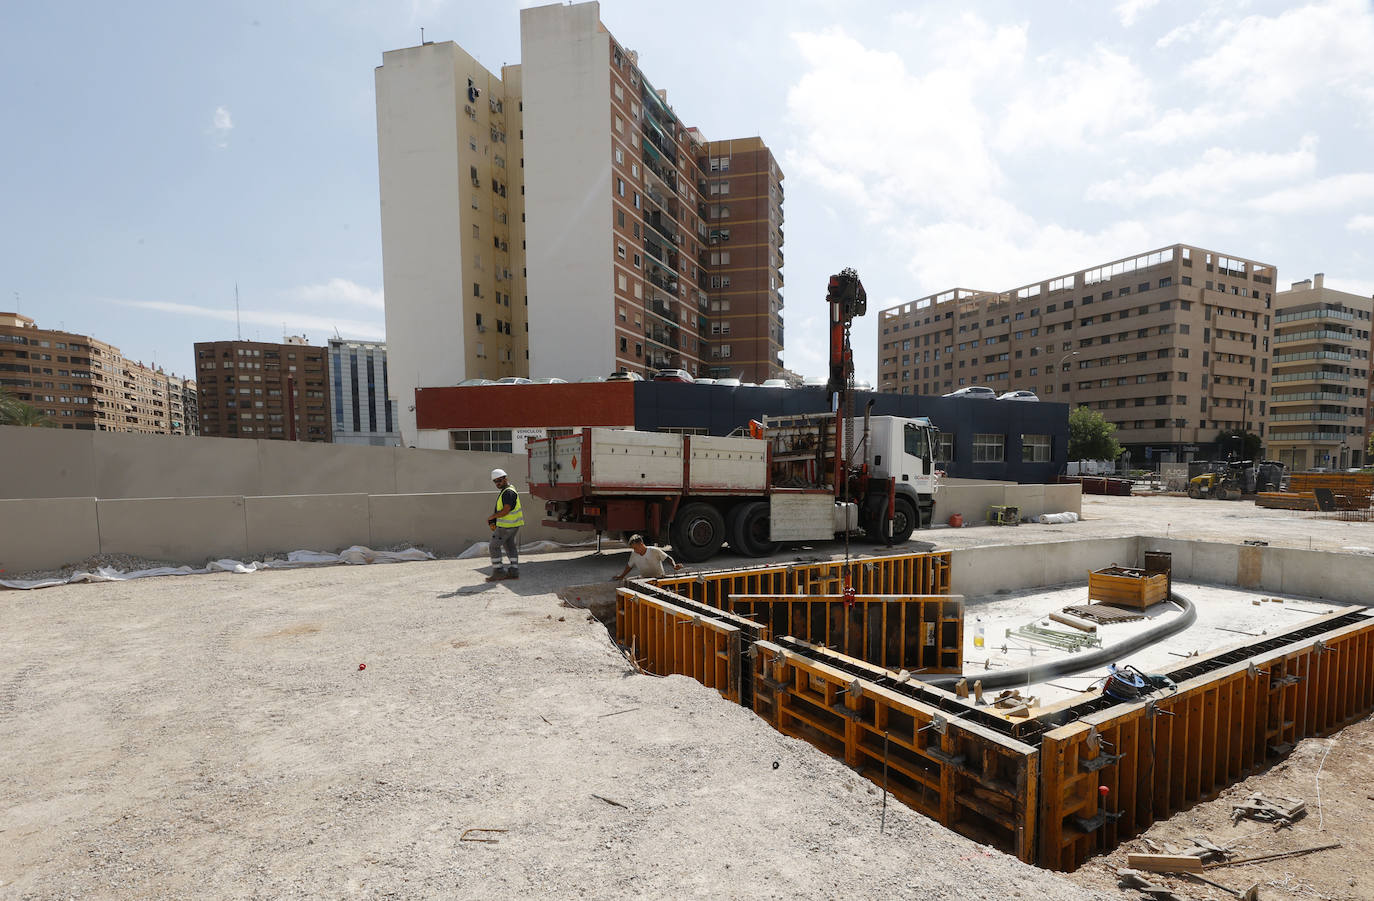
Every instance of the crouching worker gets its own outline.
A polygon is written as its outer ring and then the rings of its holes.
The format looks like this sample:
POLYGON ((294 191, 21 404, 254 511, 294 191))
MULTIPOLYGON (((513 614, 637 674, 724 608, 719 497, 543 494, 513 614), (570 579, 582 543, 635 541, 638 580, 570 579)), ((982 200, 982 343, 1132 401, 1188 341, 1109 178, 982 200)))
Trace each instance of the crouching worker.
POLYGON ((629 540, 631 554, 625 568, 612 581, 623 580, 632 569, 636 571, 636 578, 652 578, 661 577, 666 574, 665 563, 671 565, 674 571, 679 571, 684 567, 677 563, 661 548, 647 546, 642 536, 635 534, 629 540))
POLYGON ((489 547, 492 566, 492 573, 487 580, 518 579, 519 532, 524 523, 520 498, 516 489, 510 484, 505 471, 499 468, 492 471, 491 477, 498 490, 494 513, 486 519, 492 531, 489 547), (502 568, 502 550, 509 561, 509 567, 502 568))

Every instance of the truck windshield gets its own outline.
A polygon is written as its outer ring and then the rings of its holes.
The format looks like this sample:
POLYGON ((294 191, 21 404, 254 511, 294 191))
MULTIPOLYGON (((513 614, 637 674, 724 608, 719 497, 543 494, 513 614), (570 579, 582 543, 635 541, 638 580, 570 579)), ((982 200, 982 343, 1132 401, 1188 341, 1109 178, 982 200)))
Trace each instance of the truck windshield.
POLYGON ((904 439, 905 437, 904 447, 905 453, 923 459, 930 459, 930 451, 928 429, 909 423, 905 425, 904 439))

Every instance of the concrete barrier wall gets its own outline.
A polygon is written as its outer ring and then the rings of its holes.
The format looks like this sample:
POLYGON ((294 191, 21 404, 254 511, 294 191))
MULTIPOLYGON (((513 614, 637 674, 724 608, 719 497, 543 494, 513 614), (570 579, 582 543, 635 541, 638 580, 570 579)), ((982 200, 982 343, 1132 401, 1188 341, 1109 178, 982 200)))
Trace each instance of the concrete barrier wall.
MULTIPOLYGON (((243 559, 247 556, 248 542, 244 511, 246 499, 236 496, 190 498, 151 498, 98 500, 95 505, 99 528, 101 553, 134 555, 150 559, 181 564, 201 565, 208 559, 226 558, 243 559)), ((85 557, 68 558, 64 563, 77 562, 85 557)))
POLYGON ((472 491, 490 488, 489 472, 498 467, 508 471, 518 486, 526 483, 527 465, 524 454, 498 454, 257 440, 167 436, 11 427, 0 427, 0 499, 95 497, 103 499, 232 496, 248 497, 361 493, 366 495, 472 491))
POLYGON ((1296 594, 1350 603, 1374 604, 1374 556, 1279 547, 1235 545, 1213 542, 1141 537, 1140 542, 1141 555, 1148 550, 1171 552, 1173 572, 1177 578, 1204 583, 1239 586, 1265 592, 1296 594))
POLYGON ((958 550, 952 554, 951 591, 972 600, 1002 591, 1031 589, 1046 586, 1087 582, 1088 572, 1116 563, 1132 566, 1139 557, 1139 538, 1133 536, 1125 538, 1065 541, 1034 544, 998 545, 958 550))
POLYGON ((1081 513, 1081 488, 1077 485, 1019 485, 1015 483, 977 482, 970 480, 943 480, 936 494, 934 518, 936 524, 946 523, 953 513, 960 513, 968 525, 985 522, 989 507, 1001 505, 1018 505, 1022 517, 1036 517, 1043 513, 1072 512, 1081 513))
POLYGON ((29 570, 57 568, 67 563, 83 560, 100 552, 100 540, 96 510, 96 501, 93 497, 27 500, 0 500, 0 572, 12 574, 29 570))

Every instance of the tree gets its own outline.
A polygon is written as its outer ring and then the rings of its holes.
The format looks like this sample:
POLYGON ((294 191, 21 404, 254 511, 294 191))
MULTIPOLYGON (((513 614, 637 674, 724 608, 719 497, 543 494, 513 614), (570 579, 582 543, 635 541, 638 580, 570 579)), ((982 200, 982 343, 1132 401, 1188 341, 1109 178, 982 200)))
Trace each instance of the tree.
POLYGON ((1217 451, 1215 455, 1216 459, 1229 459, 1232 453, 1240 454, 1237 459, 1248 460, 1258 460, 1261 454, 1261 439, 1257 434, 1240 429, 1232 429, 1220 433, 1216 439, 1217 451))
POLYGON ((1069 415, 1069 436, 1068 459, 1073 460, 1115 460, 1122 452, 1122 447, 1113 435, 1117 427, 1104 419, 1100 413, 1085 406, 1078 406, 1069 415))
POLYGON ((5 389, 0 388, 0 425, 9 425, 29 427, 56 427, 56 423, 34 406, 20 400, 5 389))

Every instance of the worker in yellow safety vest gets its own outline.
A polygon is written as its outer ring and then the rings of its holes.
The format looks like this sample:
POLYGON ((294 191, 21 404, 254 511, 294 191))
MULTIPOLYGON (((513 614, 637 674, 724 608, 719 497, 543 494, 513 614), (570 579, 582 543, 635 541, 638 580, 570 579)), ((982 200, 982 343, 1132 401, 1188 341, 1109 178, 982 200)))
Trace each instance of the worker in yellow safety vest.
POLYGON ((524 524, 521 502, 518 492, 510 483, 505 471, 499 468, 492 471, 491 477, 498 491, 493 514, 487 520, 492 532, 489 546, 493 571, 487 580, 518 579, 519 530, 524 524), (501 563, 503 548, 510 565, 503 569, 501 563))

